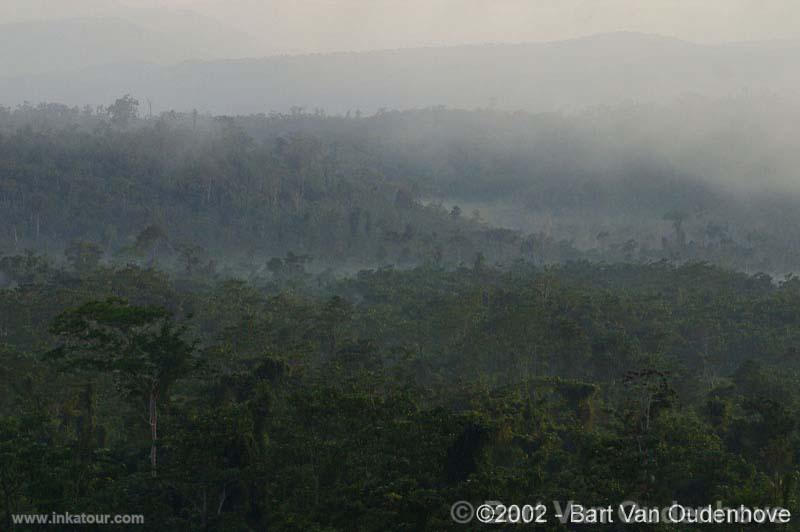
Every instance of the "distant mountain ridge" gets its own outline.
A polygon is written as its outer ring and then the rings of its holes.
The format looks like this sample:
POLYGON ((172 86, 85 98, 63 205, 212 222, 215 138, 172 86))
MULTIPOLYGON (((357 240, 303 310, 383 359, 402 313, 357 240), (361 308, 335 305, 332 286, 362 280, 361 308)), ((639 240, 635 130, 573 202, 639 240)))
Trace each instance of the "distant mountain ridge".
POLYGON ((53 101, 71 104, 106 102, 123 93, 153 100, 154 110, 198 110, 221 114, 243 114, 287 110, 292 107, 321 108, 336 114, 359 109, 370 113, 382 108, 403 109, 444 105, 450 107, 520 109, 536 112, 579 109, 628 101, 645 103, 672 100, 691 93, 718 98, 748 93, 792 95, 800 84, 800 44, 792 41, 699 45, 672 38, 636 33, 613 33, 555 42, 531 44, 501 44, 391 50, 359 53, 339 53, 196 62, 188 61, 167 66, 121 62, 71 72, 0 79, 1 104, 12 105, 25 101, 53 101))
POLYGON ((51 20, 22 21, 0 25, 3 45, 0 49, 0 67, 4 77, 26 77, 71 72, 114 63, 133 63, 142 62, 166 65, 190 59, 209 58, 219 59, 249 55, 250 49, 240 43, 248 41, 246 37, 210 19, 189 11, 177 11, 157 14, 145 9, 133 10, 129 18, 110 16, 80 17, 51 20))

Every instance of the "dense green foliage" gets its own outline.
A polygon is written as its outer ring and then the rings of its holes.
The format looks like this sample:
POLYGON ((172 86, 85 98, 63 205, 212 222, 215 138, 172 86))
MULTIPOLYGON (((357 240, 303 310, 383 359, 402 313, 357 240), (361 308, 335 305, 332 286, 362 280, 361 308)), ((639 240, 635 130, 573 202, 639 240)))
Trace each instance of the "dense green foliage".
MULTIPOLYGON (((288 116, 217 118, 169 113, 149 121, 136 118, 134 99, 122 98, 103 110, 40 106, 0 112, 0 490, 0 529, 14 529, 12 514, 87 513, 144 514, 146 530, 466 530, 452 521, 449 506, 458 500, 527 503, 576 500, 586 504, 707 504, 781 506, 800 513, 800 279, 745 271, 789 271, 796 262, 788 213, 771 208, 793 202, 755 197, 744 212, 734 211, 738 200, 700 181, 629 161, 594 171, 581 136, 565 118, 433 110, 362 117, 327 117, 296 112, 288 116), (529 232, 496 227, 467 206, 492 189, 495 198, 552 221, 529 232), (755 213, 769 236, 761 239, 744 218, 755 213), (558 236, 558 225, 577 232, 558 236)), ((546 529, 565 529, 551 517, 546 529)))
POLYGON ((3 371, 0 389, 3 514, 96 509, 145 515, 152 529, 392 530, 449 529, 449 505, 456 500, 548 501, 573 499, 606 504, 629 499, 658 505, 672 502, 781 505, 800 511, 798 447, 800 395, 797 391, 800 289, 795 278, 776 285, 769 278, 730 273, 705 265, 602 266, 579 263, 541 270, 523 263, 504 271, 480 267, 450 271, 434 268, 366 270, 351 278, 292 289, 191 277, 169 278, 153 270, 130 267, 81 273, 50 269, 35 257, 19 258, 35 280, 0 293, 3 371), (160 385, 157 475, 151 462, 151 427, 146 414, 153 383, 160 385))

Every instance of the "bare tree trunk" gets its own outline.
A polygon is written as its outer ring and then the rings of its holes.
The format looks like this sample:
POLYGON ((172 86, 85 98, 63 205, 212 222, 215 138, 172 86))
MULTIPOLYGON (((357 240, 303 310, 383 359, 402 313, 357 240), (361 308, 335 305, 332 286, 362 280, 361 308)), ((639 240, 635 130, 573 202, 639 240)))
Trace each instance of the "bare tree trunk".
POLYGON ((207 489, 205 485, 203 488, 203 504, 202 508, 203 520, 203 526, 204 530, 208 530, 208 523, 207 500, 207 489))
POLYGON ((157 426, 158 422, 157 401, 158 394, 157 390, 154 386, 151 390, 149 402, 149 422, 151 430, 151 448, 150 452, 151 472, 153 477, 157 477, 157 426))
POLYGON ((217 509, 217 516, 221 515, 222 509, 227 498, 227 485, 226 483, 223 487, 219 502, 217 509))

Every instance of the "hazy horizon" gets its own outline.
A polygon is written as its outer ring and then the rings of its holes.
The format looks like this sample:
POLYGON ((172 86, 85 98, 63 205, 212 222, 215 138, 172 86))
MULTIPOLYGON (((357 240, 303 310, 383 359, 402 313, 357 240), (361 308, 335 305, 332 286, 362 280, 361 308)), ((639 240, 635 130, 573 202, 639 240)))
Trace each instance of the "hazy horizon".
MULTIPOLYGON (((184 36, 196 33, 206 36, 210 42, 237 51, 234 56, 243 57, 373 50, 496 43, 530 43, 556 41, 612 32, 636 32, 666 36, 701 44, 715 44, 746 41, 791 40, 800 38, 800 30, 794 22, 800 15, 800 4, 778 1, 768 3, 745 0, 723 1, 679 1, 653 0, 644 5, 633 5, 623 0, 569 0, 558 2, 503 0, 491 2, 479 0, 380 0, 369 2, 354 0, 276 1, 228 0, 77 0, 67 3, 54 0, 3 0, 0 4, 0 24, 40 22, 88 18, 115 18, 151 30, 180 33, 184 36)), ((220 57, 214 52, 192 58, 200 60, 220 57)), ((162 51, 163 59, 169 62, 172 54, 162 51)), ((156 50, 152 60, 160 61, 156 50)))

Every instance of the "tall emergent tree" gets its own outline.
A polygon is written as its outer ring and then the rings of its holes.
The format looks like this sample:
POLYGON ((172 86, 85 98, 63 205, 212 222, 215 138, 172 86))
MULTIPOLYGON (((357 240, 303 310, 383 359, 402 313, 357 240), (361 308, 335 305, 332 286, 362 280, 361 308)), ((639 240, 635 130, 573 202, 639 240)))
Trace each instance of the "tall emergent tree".
POLYGON ((111 105, 107 109, 112 123, 120 127, 125 127, 137 117, 138 111, 139 101, 127 94, 120 98, 119 98, 111 105))
POLYGON ((160 402, 167 400, 170 386, 188 372, 196 344, 184 339, 185 328, 175 324, 169 312, 164 308, 152 306, 131 306, 124 299, 110 298, 103 301, 90 302, 58 315, 50 331, 59 336, 61 344, 48 355, 61 361, 71 370, 91 370, 111 373, 120 391, 125 397, 146 407, 150 436, 150 459, 152 475, 157 473, 158 410, 160 402))

